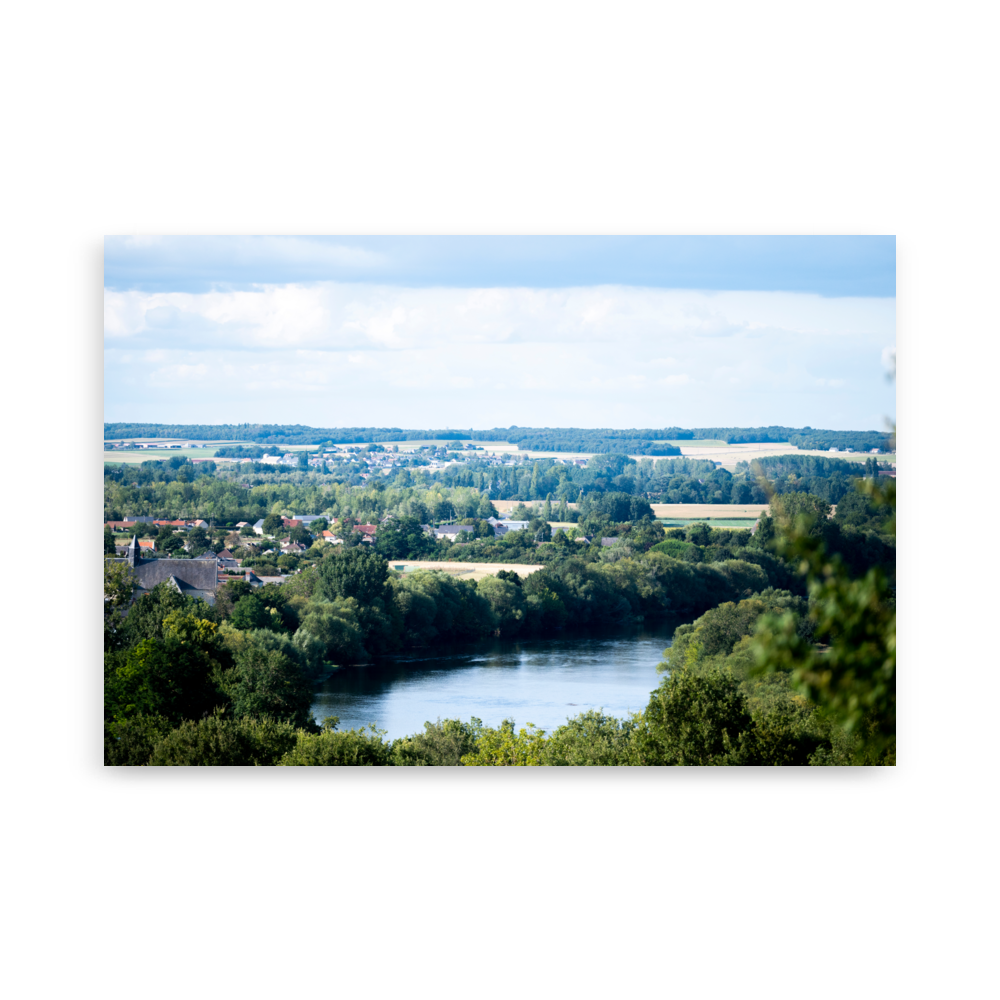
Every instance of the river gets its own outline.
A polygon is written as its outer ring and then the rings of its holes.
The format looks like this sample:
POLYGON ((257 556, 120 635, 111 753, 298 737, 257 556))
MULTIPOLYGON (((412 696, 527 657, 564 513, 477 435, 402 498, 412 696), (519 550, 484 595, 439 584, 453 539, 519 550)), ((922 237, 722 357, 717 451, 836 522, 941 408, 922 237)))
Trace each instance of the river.
POLYGON ((467 722, 474 715, 491 727, 511 716, 519 728, 530 722, 549 732, 572 716, 590 709, 602 709, 608 714, 620 716, 643 709, 662 676, 655 671, 677 625, 686 618, 671 620, 592 633, 511 641, 494 640, 460 646, 427 648, 360 667, 343 667, 318 688, 311 710, 319 723, 327 716, 338 716, 341 730, 374 724, 392 739, 423 731, 424 722, 454 717, 467 722))

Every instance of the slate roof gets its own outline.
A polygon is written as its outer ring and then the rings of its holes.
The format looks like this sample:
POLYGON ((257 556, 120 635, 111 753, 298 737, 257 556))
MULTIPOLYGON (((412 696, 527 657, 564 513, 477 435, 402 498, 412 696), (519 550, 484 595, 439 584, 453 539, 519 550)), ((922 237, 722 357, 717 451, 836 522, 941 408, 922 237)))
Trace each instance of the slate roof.
POLYGON ((216 588, 217 568, 214 560, 143 559, 135 561, 134 570, 139 586, 144 590, 148 590, 160 583, 173 578, 194 589, 214 592, 216 588))

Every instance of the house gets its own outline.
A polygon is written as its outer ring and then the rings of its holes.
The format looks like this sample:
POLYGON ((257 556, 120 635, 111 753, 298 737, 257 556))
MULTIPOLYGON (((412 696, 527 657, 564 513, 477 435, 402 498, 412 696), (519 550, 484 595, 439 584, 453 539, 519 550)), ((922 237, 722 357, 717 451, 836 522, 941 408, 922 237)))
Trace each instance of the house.
POLYGON ((445 538, 454 541, 463 533, 475 531, 475 527, 470 525, 444 525, 434 530, 434 538, 439 539, 445 538))
POLYGON ((260 535, 264 535, 263 529, 264 519, 260 519, 252 525, 253 530, 256 534, 260 535))
POLYGON ((246 526, 247 526, 249 522, 241 521, 236 524, 236 529, 241 529, 246 526))
POLYGON ((378 529, 378 526, 373 524, 360 524, 354 526, 354 530, 356 530, 367 536, 373 541, 378 529))
POLYGON ((158 584, 166 582, 183 595, 204 599, 208 604, 214 604, 217 585, 217 568, 214 560, 188 559, 147 559, 142 557, 143 545, 134 534, 124 558, 112 560, 125 563, 132 569, 135 579, 134 597, 140 597, 158 584))
POLYGON ((338 545, 343 544, 343 540, 332 532, 328 530, 324 530, 321 537, 328 543, 338 545))
POLYGON ((870 454, 879 454, 881 453, 881 449, 876 447, 871 449, 870 450, 870 454))
POLYGON ((284 553, 300 553, 306 551, 306 547, 298 543, 293 542, 286 545, 281 545, 281 551, 284 553))

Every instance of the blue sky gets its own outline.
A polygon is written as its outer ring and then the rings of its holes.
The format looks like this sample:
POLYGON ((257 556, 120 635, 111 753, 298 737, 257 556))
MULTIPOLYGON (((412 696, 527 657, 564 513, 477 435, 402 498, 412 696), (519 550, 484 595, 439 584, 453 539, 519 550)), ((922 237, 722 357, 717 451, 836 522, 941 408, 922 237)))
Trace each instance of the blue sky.
POLYGON ((458 426, 692 426, 780 424, 874 430, 895 416, 895 390, 885 379, 885 357, 895 346, 895 237, 706 237, 108 237, 105 242, 105 419, 191 423, 248 421, 337 425, 458 426))

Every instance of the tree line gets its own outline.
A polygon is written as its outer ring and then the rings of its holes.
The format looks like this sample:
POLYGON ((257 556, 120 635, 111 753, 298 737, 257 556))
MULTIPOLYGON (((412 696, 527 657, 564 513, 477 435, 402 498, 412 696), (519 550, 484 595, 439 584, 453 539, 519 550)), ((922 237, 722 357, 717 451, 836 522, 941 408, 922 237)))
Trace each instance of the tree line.
POLYGON ((521 450, 541 450, 658 455, 680 455, 679 448, 665 443, 674 440, 722 440, 728 443, 789 442, 803 449, 852 448, 857 451, 867 451, 876 446, 887 452, 891 447, 891 434, 875 431, 842 431, 776 426, 749 428, 725 427, 686 429, 676 427, 637 429, 526 428, 515 426, 485 430, 466 429, 338 428, 315 428, 302 425, 255 424, 181 425, 142 423, 104 423, 105 440, 145 438, 186 438, 192 440, 246 441, 262 444, 356 444, 408 440, 455 440, 504 441, 516 443, 521 450))

